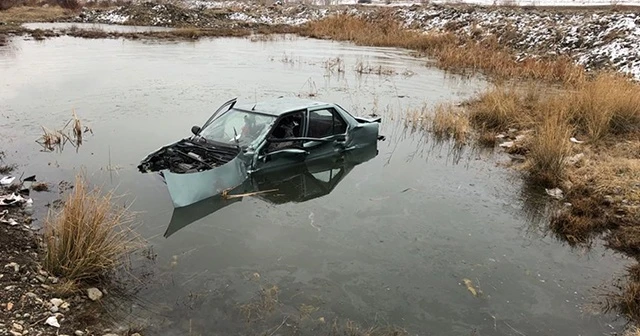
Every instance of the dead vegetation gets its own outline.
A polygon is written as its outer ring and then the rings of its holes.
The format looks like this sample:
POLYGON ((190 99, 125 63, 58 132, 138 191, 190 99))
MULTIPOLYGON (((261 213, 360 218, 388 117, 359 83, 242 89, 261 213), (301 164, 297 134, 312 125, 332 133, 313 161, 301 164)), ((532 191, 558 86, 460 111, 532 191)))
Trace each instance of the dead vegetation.
POLYGON ((345 66, 344 61, 341 57, 337 57, 335 58, 331 58, 327 60, 326 59, 323 63, 324 68, 330 73, 344 73, 345 71, 345 66))
POLYGON ((0 151, 0 174, 7 174, 13 171, 17 166, 14 164, 9 164, 5 163, 4 159, 5 157, 5 153, 2 151, 0 151))
POLYGON ((360 60, 356 64, 354 69, 356 73, 361 75, 368 74, 374 74, 380 76, 387 76, 396 75, 397 73, 393 68, 381 65, 377 65, 377 66, 366 63, 360 60))
POLYGON ((246 321, 249 322, 257 320, 262 320, 276 309, 279 303, 278 299, 279 289, 276 285, 273 285, 260 288, 259 299, 253 302, 241 305, 239 308, 246 321))
POLYGON ((83 126, 74 109, 72 117, 61 129, 51 130, 41 125, 43 131, 43 135, 35 141, 42 146, 45 151, 56 151, 54 150, 62 151, 67 142, 77 149, 82 145, 84 134, 89 133, 93 134, 93 130, 87 126, 83 126))
POLYGON ((130 227, 133 220, 132 215, 127 208, 115 205, 113 192, 104 193, 100 188, 93 188, 89 187, 83 176, 78 174, 73 190, 65 200, 62 209, 57 213, 50 212, 45 221, 44 229, 45 257, 43 265, 46 270, 72 284, 99 280, 104 278, 117 268, 123 266, 128 254, 138 247, 140 241, 130 227))
MULTIPOLYGON (((0 22, 19 24, 29 22, 36 22, 53 21, 65 18, 73 15, 74 11, 55 5, 51 5, 47 7, 37 6, 23 6, 12 6, 5 10, 0 10, 0 22)), ((7 1, 5 0, 0 0, 1 1, 7 1)))

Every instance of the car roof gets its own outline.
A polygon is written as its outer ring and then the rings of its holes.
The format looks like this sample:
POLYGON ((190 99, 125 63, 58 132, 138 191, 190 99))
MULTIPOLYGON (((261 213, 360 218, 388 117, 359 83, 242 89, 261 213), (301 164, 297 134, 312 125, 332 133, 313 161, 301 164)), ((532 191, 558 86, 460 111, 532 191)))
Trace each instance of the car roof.
POLYGON ((254 112, 276 116, 279 116, 286 113, 309 108, 310 107, 327 106, 332 105, 327 103, 313 100, 294 97, 281 97, 252 103, 238 104, 233 108, 236 109, 250 112, 254 112))

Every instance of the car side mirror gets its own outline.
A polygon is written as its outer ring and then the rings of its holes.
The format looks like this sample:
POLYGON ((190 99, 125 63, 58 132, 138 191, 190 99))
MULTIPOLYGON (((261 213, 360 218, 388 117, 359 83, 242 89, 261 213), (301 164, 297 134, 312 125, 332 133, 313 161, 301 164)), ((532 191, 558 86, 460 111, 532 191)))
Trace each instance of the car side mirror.
POLYGON ((199 135, 200 131, 201 131, 201 127, 196 125, 191 128, 191 132, 195 135, 199 135))

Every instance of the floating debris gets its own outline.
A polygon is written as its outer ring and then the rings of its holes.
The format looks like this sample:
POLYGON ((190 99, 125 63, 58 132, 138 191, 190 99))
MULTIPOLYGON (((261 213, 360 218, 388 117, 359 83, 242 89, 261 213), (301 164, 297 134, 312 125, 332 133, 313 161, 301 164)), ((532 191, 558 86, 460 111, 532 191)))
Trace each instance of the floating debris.
POLYGON ((15 179, 15 177, 10 176, 6 176, 1 179, 0 180, 0 185, 10 185, 15 179))
POLYGON ((471 280, 464 278, 463 281, 468 291, 475 297, 479 296, 478 295, 478 292, 474 286, 471 280))

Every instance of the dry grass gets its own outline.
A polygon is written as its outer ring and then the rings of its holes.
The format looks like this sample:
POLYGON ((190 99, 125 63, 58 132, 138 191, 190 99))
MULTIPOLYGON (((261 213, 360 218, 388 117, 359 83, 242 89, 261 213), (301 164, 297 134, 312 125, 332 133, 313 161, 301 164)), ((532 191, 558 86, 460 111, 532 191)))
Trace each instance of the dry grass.
POLYGON ((337 57, 335 58, 331 58, 323 62, 323 65, 326 70, 331 73, 344 73, 345 71, 345 66, 344 61, 341 57, 337 57))
POLYGON ((43 266, 49 272, 68 281, 83 282, 99 280, 122 265, 129 253, 139 246, 139 240, 129 227, 132 222, 132 217, 127 208, 116 206, 112 203, 114 196, 112 192, 104 193, 98 188, 90 189, 83 177, 78 175, 72 192, 66 199, 62 208, 58 213, 49 213, 45 222, 44 239, 46 247, 43 266))
POLYGON ((44 21, 52 21, 72 15, 73 11, 58 6, 40 7, 17 6, 4 11, 0 11, 0 20, 9 23, 41 22, 44 21))
POLYGON ((521 92, 516 89, 498 85, 481 94, 479 98, 471 105, 470 114, 471 121, 478 127, 492 131, 505 131, 510 128, 524 128, 533 126, 533 118, 531 111, 525 106, 521 92))
POLYGON ((433 112, 433 118, 431 124, 431 131, 437 140, 446 140, 453 139, 456 143, 461 144, 466 142, 469 134, 470 126, 468 116, 460 109, 456 109, 451 103, 446 105, 438 105, 433 112))
POLYGON ((624 336, 640 336, 640 328, 634 327, 631 328, 625 331, 624 336))
POLYGON ((395 75, 398 73, 394 69, 386 66, 380 65, 376 66, 362 61, 358 61, 355 66, 355 72, 361 75, 366 74, 373 74, 381 76, 383 75, 388 76, 395 75))
POLYGON ((590 141, 599 141, 609 135, 621 135, 640 132, 640 86, 618 75, 606 74, 601 74, 591 81, 587 82, 575 90, 571 90, 558 97, 568 109, 572 121, 581 133, 589 137, 590 141))
POLYGON ((275 311, 275 310, 279 304, 278 295, 280 291, 277 286, 273 285, 273 286, 261 288, 258 299, 252 302, 240 306, 240 311, 245 318, 247 322, 264 319, 266 316, 275 311))
POLYGON ((76 281, 70 280, 66 280, 52 286, 52 293, 57 297, 61 297, 63 298, 71 296, 77 293, 80 289, 76 281))
POLYGON ((360 45, 388 47, 399 47, 419 51, 435 58, 442 69, 458 72, 482 72, 497 78, 524 78, 571 83, 577 83, 584 80, 585 73, 583 68, 574 64, 569 58, 529 59, 518 61, 510 50, 499 44, 496 36, 489 36, 479 42, 467 37, 460 37, 448 32, 434 32, 425 34, 421 32, 406 29, 394 19, 392 14, 383 12, 376 19, 367 19, 349 15, 337 15, 309 23, 301 33, 310 37, 350 41, 360 45))
POLYGON ((561 111, 549 111, 537 126, 533 135, 529 141, 527 160, 530 176, 535 180, 546 186, 557 186, 565 176, 565 161, 571 152, 571 143, 569 140, 572 134, 572 127, 566 122, 566 118, 561 111))
POLYGON ((62 129, 56 130, 51 130, 43 126, 42 125, 43 135, 35 141, 42 146, 45 151, 52 151, 57 150, 62 151, 67 142, 71 143, 76 149, 83 143, 83 133, 89 133, 93 134, 93 130, 87 126, 83 126, 74 109, 72 112, 72 118, 66 123, 62 129), (71 125, 70 131, 66 128, 71 125))
MULTIPOLYGON (((603 309, 605 313, 615 311, 632 321, 640 321, 640 265, 636 264, 627 269, 627 275, 626 279, 622 279, 616 287, 618 287, 618 292, 605 293, 605 299, 603 309)), ((634 335, 638 334, 638 328, 632 328, 630 335, 634 335)))
POLYGON ((37 182, 32 185, 32 190, 40 192, 47 191, 49 190, 49 186, 47 183, 41 182, 37 182))

